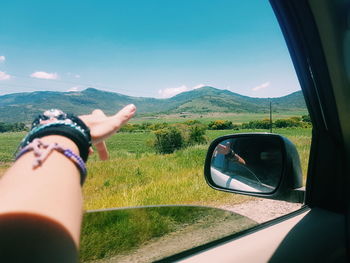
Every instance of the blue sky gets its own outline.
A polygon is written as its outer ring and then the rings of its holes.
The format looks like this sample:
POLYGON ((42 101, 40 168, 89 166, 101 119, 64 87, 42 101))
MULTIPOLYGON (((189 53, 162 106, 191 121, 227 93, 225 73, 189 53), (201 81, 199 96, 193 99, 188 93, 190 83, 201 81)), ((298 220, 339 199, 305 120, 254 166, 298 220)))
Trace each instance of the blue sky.
POLYGON ((256 0, 146 0, 128 0, 40 1, 12 0, 2 2, 0 21, 0 95, 10 93, 40 90, 71 91, 84 89, 90 87, 117 92, 133 96, 158 97, 168 97, 180 92, 207 85, 255 97, 273 97, 285 95, 300 89, 284 40, 275 17, 268 1, 256 0))

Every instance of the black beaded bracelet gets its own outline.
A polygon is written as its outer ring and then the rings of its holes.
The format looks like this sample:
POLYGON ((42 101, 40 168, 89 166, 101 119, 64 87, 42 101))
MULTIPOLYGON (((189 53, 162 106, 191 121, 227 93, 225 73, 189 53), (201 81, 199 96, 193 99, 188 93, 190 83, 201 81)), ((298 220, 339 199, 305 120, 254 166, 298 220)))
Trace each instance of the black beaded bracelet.
POLYGON ((78 147, 81 158, 86 162, 88 158, 89 149, 91 146, 91 137, 89 128, 85 124, 82 120, 75 116, 71 114, 67 114, 61 111, 56 109, 51 110, 47 111, 40 115, 33 121, 31 130, 28 134, 22 141, 20 145, 21 149, 25 147, 36 138, 41 138, 48 135, 61 135, 66 137, 72 140, 78 147))
POLYGON ((231 149, 230 148, 229 154, 228 152, 225 156, 228 158, 233 158, 235 156, 235 152, 231 149))

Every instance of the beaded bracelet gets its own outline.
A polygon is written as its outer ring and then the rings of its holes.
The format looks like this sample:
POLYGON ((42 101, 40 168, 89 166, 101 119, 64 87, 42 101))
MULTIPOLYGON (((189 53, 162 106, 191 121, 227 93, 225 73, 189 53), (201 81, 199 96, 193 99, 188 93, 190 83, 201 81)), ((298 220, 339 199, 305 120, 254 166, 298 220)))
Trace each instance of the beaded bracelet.
MULTIPOLYGON (((85 130, 79 126, 75 123, 68 123, 65 121, 56 121, 54 122, 42 125, 38 127, 34 126, 32 130, 30 131, 26 137, 30 137, 33 134, 48 127, 55 126, 67 126, 75 129, 81 133, 84 137, 87 137, 86 133, 85 135, 85 130)), ((23 140, 24 142, 26 138, 24 138, 23 140)), ((91 138, 87 138, 88 141, 91 138)))
MULTIPOLYGON (((20 144, 22 148, 28 145, 34 138, 38 138, 42 137, 46 135, 62 135, 69 138, 75 142, 78 146, 81 157, 86 161, 88 157, 88 150, 91 145, 91 137, 85 134, 86 130, 76 125, 71 123, 67 123, 63 121, 57 121, 50 123, 39 126, 35 126, 23 139, 20 144)), ((88 133, 89 135, 89 130, 88 133)))
POLYGON ((51 152, 55 150, 61 153, 73 162, 80 171, 80 182, 83 186, 87 174, 87 170, 84 162, 81 157, 75 154, 69 149, 65 149, 61 146, 56 143, 51 144, 47 144, 40 140, 41 139, 36 138, 29 144, 25 147, 21 149, 19 153, 15 156, 17 161, 21 156, 30 151, 34 151, 35 158, 33 164, 34 169, 40 166, 48 157, 51 152))
POLYGON ((19 146, 19 148, 24 148, 36 138, 41 138, 45 136, 52 135, 59 135, 64 136, 72 140, 77 146, 79 150, 79 154, 82 159, 86 162, 88 158, 89 152, 91 145, 91 136, 89 127, 78 117, 72 114, 68 114, 58 109, 50 109, 37 116, 32 123, 31 129, 28 134, 24 137, 19 146))
POLYGON ((235 150, 230 149, 229 153, 225 155, 226 158, 231 159, 234 161, 238 161, 239 159, 234 151, 235 150))

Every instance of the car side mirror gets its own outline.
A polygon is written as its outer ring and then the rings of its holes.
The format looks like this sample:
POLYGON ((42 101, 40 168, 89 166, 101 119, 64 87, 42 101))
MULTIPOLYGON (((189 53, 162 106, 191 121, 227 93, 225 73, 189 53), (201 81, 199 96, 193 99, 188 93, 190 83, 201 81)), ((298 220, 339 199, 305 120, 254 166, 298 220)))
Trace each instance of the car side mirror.
POLYGON ((257 133, 249 133, 245 134, 237 134, 220 137, 213 141, 209 147, 205 163, 205 177, 208 184, 215 189, 229 192, 292 202, 303 202, 304 198, 304 191, 299 189, 302 187, 302 174, 299 156, 294 144, 286 138, 277 134, 257 133))

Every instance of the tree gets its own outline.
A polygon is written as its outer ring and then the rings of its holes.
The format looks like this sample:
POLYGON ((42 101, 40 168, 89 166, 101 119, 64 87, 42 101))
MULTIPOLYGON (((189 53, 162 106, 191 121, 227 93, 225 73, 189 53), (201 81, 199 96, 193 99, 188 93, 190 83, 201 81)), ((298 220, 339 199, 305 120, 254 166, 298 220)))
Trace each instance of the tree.
POLYGON ((207 141, 207 139, 205 135, 206 133, 206 128, 204 125, 200 125, 196 124, 198 125, 193 125, 189 127, 189 135, 187 144, 190 145, 201 144, 205 144, 207 141))
POLYGON ((182 135, 180 130, 175 127, 168 127, 166 128, 160 129, 154 132, 155 136, 154 145, 156 152, 163 154, 167 154, 172 153, 176 150, 182 148, 184 145, 184 140, 183 135, 182 135))

